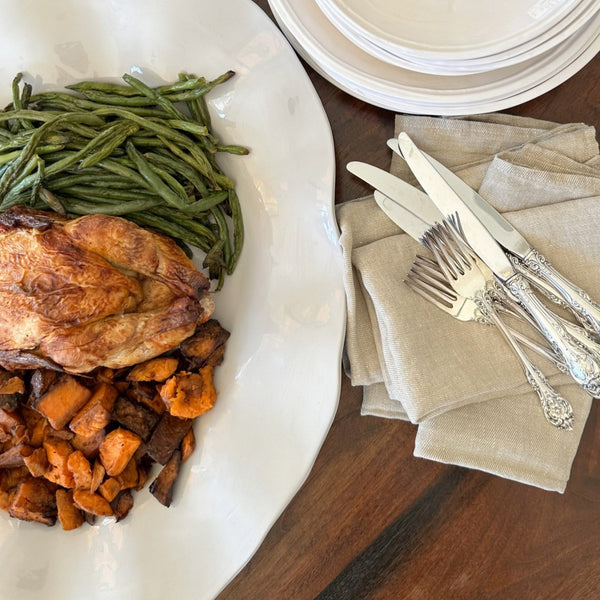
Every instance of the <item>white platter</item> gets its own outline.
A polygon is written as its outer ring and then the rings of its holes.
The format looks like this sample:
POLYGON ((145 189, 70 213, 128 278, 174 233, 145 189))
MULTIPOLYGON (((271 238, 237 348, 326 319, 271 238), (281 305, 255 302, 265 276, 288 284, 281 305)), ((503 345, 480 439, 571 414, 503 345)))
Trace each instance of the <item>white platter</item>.
POLYGON ((71 532, 13 520, 0 513, 0 597, 12 600, 150 600, 161 598, 205 600, 214 598, 255 552, 267 532, 307 477, 333 418, 337 406, 345 313, 338 235, 333 214, 334 159, 331 132, 320 101, 289 44, 265 14, 250 0, 131 0, 127 2, 85 1, 5 0, 0 28, 0 100, 9 103, 11 78, 21 70, 37 89, 56 89, 74 81, 92 78, 116 79, 128 71, 152 83, 175 80, 181 70, 212 78, 231 68, 238 74, 208 96, 214 129, 224 142, 247 145, 252 151, 248 157, 225 156, 219 163, 236 180, 245 218, 246 242, 238 268, 216 297, 216 317, 232 332, 225 361, 217 374, 218 401, 214 409, 199 419, 196 430, 199 446, 184 466, 171 508, 162 507, 146 490, 137 493, 131 514, 119 525, 109 520, 71 532))
POLYGON ((268 0, 280 26, 300 55, 314 68, 335 85, 356 97, 383 108, 415 114, 449 115, 464 115, 502 110, 530 100, 560 84, 584 66, 600 50, 600 14, 596 15, 580 32, 539 56, 520 64, 488 72, 461 76, 442 76, 416 72, 383 62, 360 49, 341 34, 323 14, 315 3, 308 0, 268 0))

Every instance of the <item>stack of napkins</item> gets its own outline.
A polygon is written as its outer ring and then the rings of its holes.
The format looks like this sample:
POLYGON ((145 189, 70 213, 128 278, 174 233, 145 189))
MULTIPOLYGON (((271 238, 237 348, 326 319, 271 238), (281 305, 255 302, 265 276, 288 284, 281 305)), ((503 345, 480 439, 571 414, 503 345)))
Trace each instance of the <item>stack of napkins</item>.
MULTIPOLYGON (((575 420, 573 431, 555 429, 545 420, 538 397, 527 382, 522 368, 497 329, 473 322, 459 322, 421 298, 402 283, 417 253, 428 254, 425 249, 394 225, 369 196, 337 206, 337 213, 345 262, 345 284, 348 312, 344 364, 353 384, 364 386, 362 414, 407 420, 418 425, 414 456, 477 469, 542 488, 564 492, 592 401, 570 378, 542 359, 532 358, 545 373, 551 385, 573 405, 575 420)), ((396 116, 396 133, 406 131, 417 146, 454 171, 507 218, 558 270, 600 302, 600 156, 594 128, 581 123, 561 124, 494 113, 465 119, 396 116)), ((412 184, 417 184, 405 162, 394 156, 390 171, 412 184)))

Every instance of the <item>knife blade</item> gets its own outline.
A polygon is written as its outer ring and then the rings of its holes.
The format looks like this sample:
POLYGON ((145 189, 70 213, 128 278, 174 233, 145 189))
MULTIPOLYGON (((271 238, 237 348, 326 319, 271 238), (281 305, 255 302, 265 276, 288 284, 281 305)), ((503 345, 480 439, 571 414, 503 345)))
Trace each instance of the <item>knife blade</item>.
POLYGON ((413 213, 431 225, 441 221, 444 217, 426 194, 399 178, 384 170, 364 162, 352 161, 346 165, 347 170, 358 177, 389 198, 402 204, 407 210, 413 213))
POLYGON ((470 246, 497 277, 523 305, 535 320, 545 336, 561 355, 572 378, 594 397, 600 395, 600 366, 588 349, 580 346, 569 334, 556 315, 547 309, 534 294, 523 276, 515 270, 511 262, 492 235, 463 201, 461 196, 453 189, 414 143, 406 133, 401 133, 398 137, 398 144, 404 158, 425 191, 444 215, 450 218, 458 216, 463 234, 470 246))
POLYGON ((427 194, 443 215, 452 219, 457 214, 467 242, 501 281, 505 282, 517 273, 512 264, 505 253, 488 230, 471 211, 462 199, 438 172, 425 155, 419 150, 406 133, 401 133, 398 137, 398 143, 403 156, 415 176, 427 194))
POLYGON ((374 199, 383 212, 406 233, 414 239, 419 242, 425 233, 430 229, 431 225, 423 220, 419 217, 379 191, 375 189, 374 194, 374 199))
MULTIPOLYGON (((522 260, 532 273, 536 274, 538 280, 543 279, 549 284, 557 296, 564 300, 580 322, 587 330, 596 335, 600 334, 600 306, 591 299, 590 295, 569 280, 554 268, 543 255, 533 248, 525 238, 499 213, 482 197, 449 169, 425 153, 420 151, 439 174, 501 246, 522 260)), ((397 139, 388 140, 388 146, 394 151, 403 156, 397 139)))

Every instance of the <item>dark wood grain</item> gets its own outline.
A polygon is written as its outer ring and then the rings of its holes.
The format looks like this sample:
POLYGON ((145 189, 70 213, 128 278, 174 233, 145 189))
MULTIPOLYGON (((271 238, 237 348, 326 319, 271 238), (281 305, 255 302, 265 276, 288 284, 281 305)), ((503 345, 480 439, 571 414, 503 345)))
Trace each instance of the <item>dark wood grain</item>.
MULTIPOLYGON (((360 416, 361 389, 353 388, 344 376, 337 415, 308 480, 272 528, 256 555, 220 595, 218 600, 313 600, 585 600, 600 597, 600 418, 595 404, 588 420, 566 493, 558 495, 482 473, 413 458, 415 427, 407 423, 360 416)), ((391 158, 384 141, 393 134, 395 113, 369 105, 341 92, 304 64, 323 103, 332 127, 336 156, 336 202, 363 196, 371 190, 345 171, 348 160, 363 160, 386 168, 391 158)), ((570 80, 541 97, 505 112, 563 122, 581 121, 600 127, 600 57, 596 58, 570 80)), ((271 16, 266 0, 256 2, 271 16)))

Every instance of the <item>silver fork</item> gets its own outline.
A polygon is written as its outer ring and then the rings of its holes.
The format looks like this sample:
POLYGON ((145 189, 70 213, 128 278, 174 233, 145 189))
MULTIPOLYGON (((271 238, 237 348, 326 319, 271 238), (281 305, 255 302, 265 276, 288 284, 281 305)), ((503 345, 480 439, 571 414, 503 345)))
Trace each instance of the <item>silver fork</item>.
POLYGON ((489 295, 488 283, 494 279, 486 277, 480 267, 481 263, 452 226, 447 221, 432 227, 423 237, 422 243, 431 250, 452 288, 460 295, 471 299, 484 316, 496 325, 520 361, 528 381, 539 397, 545 417, 556 428, 569 430, 573 428, 573 410, 571 405, 551 387, 543 374, 522 349, 502 320, 498 316, 489 295))
MULTIPOLYGON (((435 306, 458 320, 465 321, 474 321, 489 325, 494 324, 482 314, 473 300, 460 295, 451 286, 445 277, 439 265, 436 261, 418 254, 404 282, 414 291, 435 306)), ((567 369, 562 361, 554 351, 546 345, 539 343, 515 329, 504 323, 516 340, 550 362, 560 371, 566 373, 567 369)), ((523 321, 523 316, 508 306, 503 305, 501 300, 494 300, 494 306, 498 312, 504 312, 523 321)))

